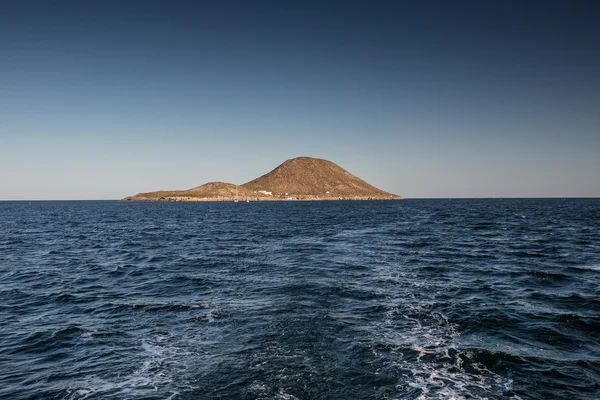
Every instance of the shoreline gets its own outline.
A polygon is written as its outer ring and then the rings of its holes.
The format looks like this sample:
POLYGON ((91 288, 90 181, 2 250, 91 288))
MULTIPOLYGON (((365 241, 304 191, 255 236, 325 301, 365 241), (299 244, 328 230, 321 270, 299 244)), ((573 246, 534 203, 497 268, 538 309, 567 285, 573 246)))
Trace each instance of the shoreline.
POLYGON ((225 198, 163 198, 155 199, 149 198, 145 199, 141 198, 126 198, 119 200, 125 202, 278 202, 301 201, 372 201, 376 200, 387 201, 395 201, 404 200, 404 198, 365 197, 342 197, 338 198, 324 197, 306 198, 302 197, 288 198, 241 198, 237 199, 225 198))

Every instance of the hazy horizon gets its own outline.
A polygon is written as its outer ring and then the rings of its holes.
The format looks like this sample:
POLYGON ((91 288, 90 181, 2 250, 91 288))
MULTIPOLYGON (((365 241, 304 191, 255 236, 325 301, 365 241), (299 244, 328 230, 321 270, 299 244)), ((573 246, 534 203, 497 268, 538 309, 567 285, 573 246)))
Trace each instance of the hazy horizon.
MULTIPOLYGON (((600 197, 593 196, 583 197, 573 197, 566 196, 562 197, 426 197, 416 197, 404 198, 398 201, 413 200, 537 200, 564 200, 569 199, 573 200, 582 199, 600 199, 600 197)), ((0 202, 10 203, 11 202, 121 202, 122 199, 115 198, 113 199, 0 199, 0 202)), ((295 201, 299 202, 316 201, 327 202, 331 200, 288 200, 285 202, 291 202, 295 201)), ((198 204, 211 203, 210 201, 206 202, 181 202, 184 203, 193 203, 198 204)), ((340 200, 351 202, 365 200, 351 200, 340 200)), ((370 200, 376 202, 387 200, 370 200)), ((145 202, 143 199, 139 202, 145 202)), ((216 203, 216 201, 211 202, 216 203)))
POLYGON ((132 194, 163 189, 187 189, 213 180, 242 184, 271 170, 288 159, 303 156, 326 158, 378 188, 408 198, 461 198, 600 197, 600 25, 600 6, 591 1, 561 2, 452 2, 256 2, 199 2, 185 1, 135 3, 107 2, 25 1, 0 5, 0 200, 119 199, 132 194))

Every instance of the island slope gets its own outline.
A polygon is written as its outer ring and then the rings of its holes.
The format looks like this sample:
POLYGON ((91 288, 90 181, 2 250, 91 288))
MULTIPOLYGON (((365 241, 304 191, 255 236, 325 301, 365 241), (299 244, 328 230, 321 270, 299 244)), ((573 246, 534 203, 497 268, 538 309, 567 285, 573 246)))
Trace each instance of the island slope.
POLYGON ((212 182, 187 190, 161 191, 136 194, 122 199, 130 201, 240 201, 289 200, 398 200, 403 198, 381 190, 358 178, 334 163, 327 160, 308 157, 299 157, 286 161, 270 172, 240 186, 234 184, 222 182, 212 182))
POLYGON ((307 157, 299 157, 286 161, 270 172, 241 186, 256 191, 262 191, 271 192, 273 197, 281 199, 331 200, 338 199, 365 200, 370 199, 401 199, 401 197, 381 190, 371 185, 330 161, 322 159, 307 157))

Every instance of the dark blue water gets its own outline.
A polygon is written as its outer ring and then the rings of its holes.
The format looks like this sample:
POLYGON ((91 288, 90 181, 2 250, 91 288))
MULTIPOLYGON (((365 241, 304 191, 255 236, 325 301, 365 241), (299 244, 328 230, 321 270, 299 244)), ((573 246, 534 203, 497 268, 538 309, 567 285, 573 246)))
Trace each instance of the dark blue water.
POLYGON ((87 202, 1 202, 0 212, 0 397, 14 399, 451 399, 600 399, 600 199, 492 200, 410 200, 396 202, 155 203, 87 202))

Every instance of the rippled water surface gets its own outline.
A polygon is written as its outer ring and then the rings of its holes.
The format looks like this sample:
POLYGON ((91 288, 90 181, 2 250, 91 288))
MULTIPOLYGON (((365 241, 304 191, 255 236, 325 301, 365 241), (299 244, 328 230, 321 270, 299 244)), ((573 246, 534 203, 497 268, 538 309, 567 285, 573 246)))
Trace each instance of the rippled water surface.
POLYGON ((410 200, 395 202, 158 203, 86 202, 0 202, 0 398, 58 399, 286 399, 600 399, 600 199, 483 200, 410 200))

